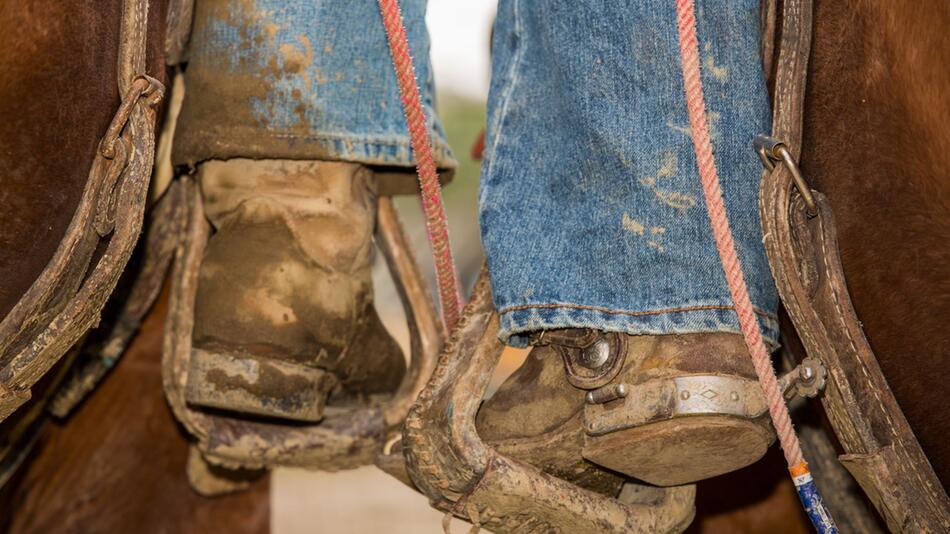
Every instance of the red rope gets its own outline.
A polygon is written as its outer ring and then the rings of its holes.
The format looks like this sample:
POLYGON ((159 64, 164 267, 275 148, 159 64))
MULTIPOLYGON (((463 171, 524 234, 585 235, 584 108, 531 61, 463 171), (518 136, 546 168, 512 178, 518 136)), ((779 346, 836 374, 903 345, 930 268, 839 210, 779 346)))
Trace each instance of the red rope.
POLYGON ((738 317, 741 329, 767 402, 771 418, 790 469, 804 463, 802 451, 781 391, 757 321, 743 274, 728 220, 714 158, 705 109, 704 95, 700 73, 700 56, 696 31, 694 0, 676 0, 682 73, 692 138, 701 182, 703 187, 708 215, 723 268, 738 317))
POLYGON ((769 412, 796 488, 805 510, 817 532, 821 534, 837 534, 838 530, 810 474, 781 391, 754 312, 729 224, 713 154, 700 71, 700 56, 697 38, 694 0, 676 0, 679 41, 684 87, 692 138, 708 214, 723 269, 735 307, 743 335, 768 406, 769 412))
POLYGON ((378 0, 399 87, 403 109, 411 139, 412 149, 417 161, 417 170, 420 186, 420 199, 425 217, 427 234, 434 260, 443 322, 446 330, 450 332, 457 321, 461 305, 461 294, 458 283, 455 264, 450 246, 447 220, 442 198, 440 185, 425 121, 425 116, 414 71, 406 34, 397 0, 378 0))

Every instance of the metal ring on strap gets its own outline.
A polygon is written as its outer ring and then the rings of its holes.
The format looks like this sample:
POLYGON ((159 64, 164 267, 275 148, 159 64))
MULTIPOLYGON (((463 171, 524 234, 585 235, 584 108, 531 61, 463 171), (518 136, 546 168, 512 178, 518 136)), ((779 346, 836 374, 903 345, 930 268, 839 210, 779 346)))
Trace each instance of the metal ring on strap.
POLYGON ((785 144, 779 140, 764 134, 758 134, 753 141, 757 153, 764 167, 768 170, 774 169, 776 160, 783 162, 790 172, 794 183, 806 206, 806 211, 810 218, 818 214, 817 205, 811 190, 797 163, 785 144))

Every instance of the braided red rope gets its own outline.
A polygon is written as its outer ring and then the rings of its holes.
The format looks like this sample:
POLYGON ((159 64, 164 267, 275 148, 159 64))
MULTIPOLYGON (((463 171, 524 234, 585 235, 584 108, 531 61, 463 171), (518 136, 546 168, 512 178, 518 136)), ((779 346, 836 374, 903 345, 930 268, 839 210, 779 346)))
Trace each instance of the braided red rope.
POLYGON ((807 514, 819 534, 838 534, 834 522, 810 474, 774 371, 751 301, 730 227, 713 154, 700 71, 700 56, 697 36, 694 0, 676 0, 681 65, 692 139, 709 218, 722 265, 744 338, 768 406, 769 412, 798 493, 807 514))
POLYGON ((443 323, 449 333, 457 321, 461 306, 461 293, 458 283, 455 264, 450 246, 447 221, 438 177, 425 120, 425 116, 414 71, 406 34, 397 0, 378 0, 399 87, 403 109, 411 139, 412 149, 417 161, 417 170, 420 186, 420 199, 425 217, 427 234, 435 266, 443 323))
POLYGON ((704 95, 700 73, 700 56, 697 38, 693 0, 677 0, 677 14, 681 62, 690 127, 707 209, 717 247, 745 341, 752 358, 755 370, 765 395, 772 420, 789 466, 797 466, 803 462, 803 454, 781 391, 754 312, 729 224, 715 163, 705 109, 704 95))

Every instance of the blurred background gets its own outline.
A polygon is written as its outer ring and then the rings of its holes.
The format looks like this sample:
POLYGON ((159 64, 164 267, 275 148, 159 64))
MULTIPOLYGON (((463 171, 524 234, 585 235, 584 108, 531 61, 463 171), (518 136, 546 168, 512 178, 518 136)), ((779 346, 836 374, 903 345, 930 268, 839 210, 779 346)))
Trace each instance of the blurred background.
MULTIPOLYGON (((482 260, 476 205, 480 163, 471 157, 471 149, 483 127, 489 80, 489 38, 497 0, 429 0, 426 20, 432 43, 431 57, 437 87, 438 111, 460 166, 451 184, 443 191, 453 250, 466 294, 473 284, 482 260)), ((313 472, 300 469, 279 469, 274 472, 271 483, 271 527, 274 534, 310 534, 328 532, 347 534, 385 532, 389 534, 441 532, 443 515, 428 506, 426 498, 371 465, 359 469, 335 473, 313 472)), ((408 351, 408 332, 399 300, 383 262, 378 257, 374 270, 376 306, 384 323, 403 348, 404 353, 408 351)), ((397 206, 411 236, 417 258, 430 282, 431 294, 435 295, 433 269, 418 199, 405 196, 397 198, 397 206)), ((523 361, 525 351, 510 350, 503 359, 494 381, 494 387, 523 361)), ((467 533, 471 525, 455 518, 451 526, 452 533, 467 533)))

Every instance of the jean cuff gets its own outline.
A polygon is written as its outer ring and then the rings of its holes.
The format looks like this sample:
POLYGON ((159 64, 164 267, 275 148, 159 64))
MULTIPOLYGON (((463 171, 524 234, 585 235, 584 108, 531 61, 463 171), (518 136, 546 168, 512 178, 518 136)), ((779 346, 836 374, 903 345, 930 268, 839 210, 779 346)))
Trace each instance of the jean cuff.
MULTIPOLYGON (((516 347, 525 347, 529 345, 530 333, 543 330, 567 328, 589 328, 605 331, 626 333, 632 335, 658 335, 727 332, 741 334, 736 313, 732 305, 699 305, 657 310, 632 311, 571 304, 552 303, 509 307, 499 310, 500 320, 499 338, 506 344, 516 347)), ((764 339, 770 350, 778 349, 779 341, 777 316, 756 308, 756 313, 764 339)))
MULTIPOLYGON (((339 160, 372 165, 406 167, 413 168, 415 164, 409 137, 400 135, 375 135, 321 132, 309 134, 302 134, 273 131, 255 127, 229 127, 223 130, 190 128, 180 133, 173 150, 173 164, 192 166, 206 159, 252 158, 287 159, 339 160)), ((455 168, 457 163, 445 139, 434 130, 429 130, 434 158, 439 169, 455 168)))

